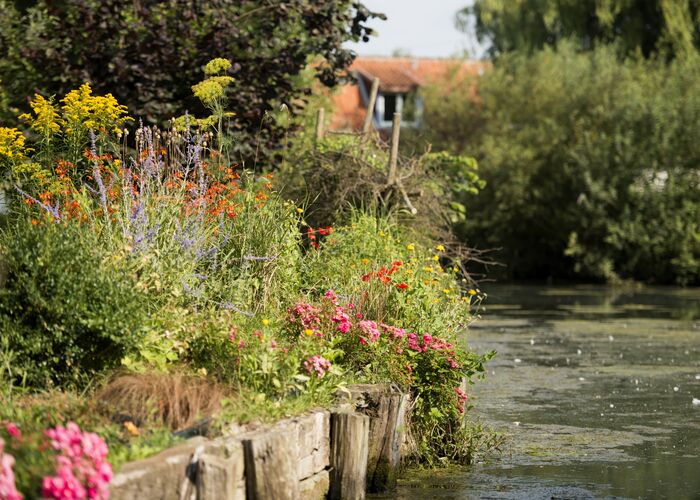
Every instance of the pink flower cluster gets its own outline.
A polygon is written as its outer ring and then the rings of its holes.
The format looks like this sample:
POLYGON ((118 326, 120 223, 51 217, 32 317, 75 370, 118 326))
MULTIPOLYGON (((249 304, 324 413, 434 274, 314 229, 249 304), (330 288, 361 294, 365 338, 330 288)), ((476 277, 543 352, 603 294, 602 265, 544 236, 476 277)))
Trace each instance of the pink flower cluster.
POLYGON ((455 390, 455 394, 456 392, 458 402, 457 403, 457 408, 460 413, 464 413, 464 405, 469 397, 467 395, 461 387, 456 387, 455 390))
POLYGON ((445 352, 448 365, 453 369, 458 369, 461 367, 454 358, 455 353, 453 344, 448 342, 444 339, 425 334, 420 337, 414 333, 410 333, 406 335, 407 339, 408 348, 417 352, 425 352, 429 350, 441 351, 445 352))
POLYGON ((400 328, 382 323, 380 323, 380 327, 384 332, 389 334, 392 339, 401 339, 406 335, 406 331, 402 328, 400 328))
POLYGON ((363 320, 359 321, 358 325, 363 335, 360 339, 360 342, 364 345, 368 343, 372 343, 377 341, 380 336, 380 332, 377 325, 374 321, 363 320))
POLYGON ((321 313, 320 309, 310 304, 304 302, 300 302, 290 309, 290 321, 300 323, 303 328, 311 330, 318 336, 323 336, 322 335, 318 335, 321 321, 320 314, 321 313))
POLYGON ((15 479, 13 470, 14 460, 13 456, 4 452, 4 440, 0 437, 0 499, 5 500, 21 500, 22 496, 16 488, 15 479))
MULTIPOLYGON (((334 309, 334 314, 331 319, 337 326, 337 330, 344 334, 349 332, 353 325, 347 312, 346 309, 338 304, 338 298, 336 292, 331 289, 324 294, 324 298, 331 303, 334 309)), ((355 307, 350 303, 347 308, 352 309, 355 307)))
POLYGON ((304 366, 308 373, 316 373, 317 377, 320 378, 324 376, 327 371, 331 369, 331 364, 329 360, 319 355, 315 355, 308 358, 304 362, 304 366))
POLYGON ((54 499, 96 499, 100 500, 109 498, 108 484, 112 478, 112 467, 106 460, 108 449, 104 441, 95 433, 83 432, 74 422, 69 422, 66 427, 60 426, 46 431, 51 447, 59 453, 56 459, 57 468, 55 476, 44 477, 42 485, 42 494, 45 498, 54 499))

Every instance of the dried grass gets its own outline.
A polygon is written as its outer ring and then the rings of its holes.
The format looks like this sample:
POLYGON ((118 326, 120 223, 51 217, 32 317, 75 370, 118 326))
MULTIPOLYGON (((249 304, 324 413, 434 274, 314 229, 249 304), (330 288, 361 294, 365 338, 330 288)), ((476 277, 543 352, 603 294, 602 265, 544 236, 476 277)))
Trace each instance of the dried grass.
POLYGON ((103 412, 109 412, 111 417, 118 416, 122 419, 126 417, 140 425, 150 422, 166 426, 174 431, 190 427, 199 419, 213 415, 219 410, 221 401, 227 395, 223 387, 206 378, 184 373, 166 373, 120 374, 111 379, 95 396, 103 412))

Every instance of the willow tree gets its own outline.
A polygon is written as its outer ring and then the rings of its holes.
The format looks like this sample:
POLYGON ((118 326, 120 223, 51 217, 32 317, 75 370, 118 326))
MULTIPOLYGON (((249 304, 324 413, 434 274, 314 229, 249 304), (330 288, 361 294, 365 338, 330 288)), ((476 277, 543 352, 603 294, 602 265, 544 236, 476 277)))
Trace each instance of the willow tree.
POLYGON ((495 55, 520 49, 530 51, 556 45, 563 39, 573 39, 581 49, 588 50, 600 44, 616 43, 626 53, 641 53, 645 58, 657 53, 669 57, 686 55, 700 47, 700 0, 474 0, 473 5, 466 7, 458 13, 457 23, 466 31, 470 25, 469 21, 475 17, 477 35, 481 42, 490 44, 491 55, 495 55))

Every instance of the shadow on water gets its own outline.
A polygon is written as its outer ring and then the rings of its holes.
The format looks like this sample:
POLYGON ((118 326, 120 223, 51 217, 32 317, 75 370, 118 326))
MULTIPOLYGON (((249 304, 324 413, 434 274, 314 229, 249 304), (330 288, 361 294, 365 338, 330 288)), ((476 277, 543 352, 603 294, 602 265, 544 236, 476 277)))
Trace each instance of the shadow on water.
POLYGON ((481 499, 552 498, 647 498, 700 499, 700 406, 692 401, 700 396, 700 289, 646 288, 491 286, 481 320, 474 324, 468 335, 470 346, 480 352, 496 349, 499 356, 488 364, 488 379, 475 385, 471 396, 477 408, 471 414, 505 435, 508 441, 502 452, 485 457, 472 467, 435 473, 409 472, 392 498, 477 498, 481 499))

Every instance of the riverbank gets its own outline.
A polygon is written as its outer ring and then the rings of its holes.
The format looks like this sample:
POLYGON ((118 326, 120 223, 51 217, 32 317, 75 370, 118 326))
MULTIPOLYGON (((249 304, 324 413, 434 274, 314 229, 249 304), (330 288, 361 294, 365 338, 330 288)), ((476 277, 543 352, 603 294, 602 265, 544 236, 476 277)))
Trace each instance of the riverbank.
POLYGON ((480 458, 480 463, 466 469, 426 474, 417 473, 401 483, 396 498, 536 498, 656 498, 695 499, 700 487, 697 471, 700 467, 700 407, 691 402, 700 395, 700 290, 649 286, 629 289, 598 286, 557 287, 508 285, 484 287, 489 296, 481 320, 470 329, 470 346, 477 351, 496 349, 499 355, 487 365, 488 378, 473 389, 477 416, 507 437, 502 453, 480 458))

